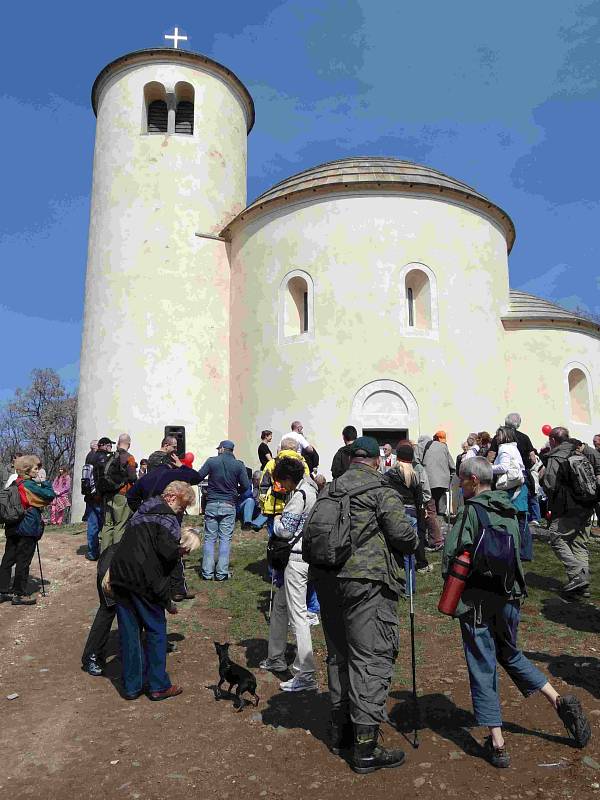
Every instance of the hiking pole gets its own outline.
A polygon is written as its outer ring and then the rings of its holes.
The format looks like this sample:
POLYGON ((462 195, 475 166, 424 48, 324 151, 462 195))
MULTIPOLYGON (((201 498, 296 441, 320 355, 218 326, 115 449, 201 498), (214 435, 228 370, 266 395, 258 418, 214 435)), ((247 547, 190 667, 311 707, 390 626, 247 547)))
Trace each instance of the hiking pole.
POLYGON ((42 594, 45 598, 46 595, 43 576, 41 558, 39 546, 39 541, 36 541, 36 547, 38 556, 40 575, 42 594))
POLYGON ((270 596, 269 601, 269 605, 268 620, 266 621, 270 622, 272 609, 273 595, 274 577, 275 573, 272 570, 271 577, 270 596))
POLYGON ((409 596, 411 645, 412 675, 413 705, 414 707, 414 740, 411 745, 416 749, 419 747, 418 732, 419 714, 416 684, 416 665, 415 642, 415 627, 414 623, 415 619, 413 595, 413 568, 415 561, 415 557, 411 555, 409 558, 408 583, 409 596))

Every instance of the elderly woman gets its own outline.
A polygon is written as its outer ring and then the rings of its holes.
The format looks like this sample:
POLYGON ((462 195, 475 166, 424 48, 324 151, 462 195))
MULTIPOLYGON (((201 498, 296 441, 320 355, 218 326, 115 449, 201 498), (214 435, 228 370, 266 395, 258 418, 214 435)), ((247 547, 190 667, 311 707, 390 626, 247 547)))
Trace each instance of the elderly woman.
POLYGON ((0 602, 12 601, 12 605, 34 605, 36 600, 27 596, 27 587, 30 565, 38 542, 43 534, 44 526, 41 512, 43 508, 51 503, 55 494, 49 482, 37 483, 39 458, 34 455, 26 455, 15 458, 14 467, 17 477, 15 481, 24 511, 24 516, 19 522, 5 527, 6 541, 5 551, 0 567, 0 602), (15 565, 15 572, 12 593, 10 589, 11 571, 15 565))
POLYGON ((525 657, 517 642, 521 602, 526 593, 525 578, 519 554, 519 532, 514 510, 505 491, 492 490, 492 468, 487 459, 476 457, 462 462, 460 469, 460 481, 466 502, 445 542, 442 563, 442 574, 446 579, 456 557, 466 550, 472 553, 479 539, 480 527, 479 516, 488 518, 491 525, 511 536, 514 542, 514 582, 507 593, 498 594, 496 581, 475 570, 470 574, 453 616, 459 619, 475 717, 477 726, 487 726, 490 734, 484 745, 485 756, 495 768, 507 768, 511 763, 505 743, 498 683, 498 664, 502 667, 525 699, 539 691, 554 709, 578 748, 584 748, 591 736, 590 725, 577 698, 572 695, 560 696, 541 671, 525 657))
POLYGON ((526 482, 525 467, 517 445, 516 436, 516 429, 510 426, 501 426, 496 433, 496 440, 498 444, 498 451, 493 464, 493 473, 496 478, 496 488, 506 491, 509 499, 517 514, 520 533, 520 555, 522 561, 531 561, 533 557, 531 533, 528 524, 528 504, 529 494, 526 482))
POLYGON ((52 487, 55 493, 55 498, 52 502, 50 512, 50 523, 53 525, 62 525, 66 509, 70 507, 71 503, 70 495, 71 487, 71 480, 66 466, 59 467, 57 476, 52 483, 52 487))
POLYGON ((179 517, 187 507, 195 502, 195 494, 190 485, 182 481, 173 481, 166 486, 161 496, 148 498, 128 522, 124 535, 110 565, 110 589, 116 602, 120 644, 123 691, 125 699, 134 700, 144 692, 144 676, 146 676, 146 689, 151 700, 158 701, 179 695, 183 691, 181 687, 172 684, 166 670, 167 638, 165 612, 176 614, 177 608, 171 599, 170 575, 180 557, 188 553, 190 548, 181 546, 181 531, 179 517), (142 646, 142 631, 146 632, 142 646))

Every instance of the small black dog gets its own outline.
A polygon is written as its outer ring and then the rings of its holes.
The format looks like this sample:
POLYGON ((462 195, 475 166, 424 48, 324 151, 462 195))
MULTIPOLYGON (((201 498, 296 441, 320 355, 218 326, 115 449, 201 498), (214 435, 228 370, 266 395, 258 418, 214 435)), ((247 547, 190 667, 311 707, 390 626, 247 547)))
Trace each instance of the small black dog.
POLYGON ((224 695, 221 688, 224 681, 229 683, 228 693, 231 693, 232 687, 237 686, 234 702, 237 712, 242 710, 246 701, 240 696, 246 691, 255 698, 255 707, 259 702, 259 698, 256 694, 257 681, 254 675, 247 669, 231 661, 228 652, 230 644, 226 643, 222 644, 214 642, 215 648, 219 658, 219 670, 220 680, 215 690, 215 700, 220 698, 224 695))

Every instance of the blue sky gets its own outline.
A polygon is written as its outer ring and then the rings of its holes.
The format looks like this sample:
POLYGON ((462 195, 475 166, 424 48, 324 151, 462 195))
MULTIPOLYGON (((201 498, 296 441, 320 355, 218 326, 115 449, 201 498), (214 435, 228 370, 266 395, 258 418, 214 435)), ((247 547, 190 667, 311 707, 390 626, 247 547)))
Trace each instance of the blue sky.
POLYGON ((106 2, 100 4, 9 4, 3 10, 3 44, 0 54, 0 159, 4 199, 0 221, 0 335, 4 346, 0 402, 27 383, 31 368, 51 366, 73 387, 77 383, 95 120, 88 97, 96 74, 112 59, 132 50, 164 45, 163 35, 177 25, 189 35, 188 48, 212 57, 234 70, 250 90, 256 105, 256 124, 249 140, 248 200, 284 177, 321 162, 353 155, 389 155, 428 164, 470 184, 505 209, 516 223, 517 241, 510 259, 511 285, 600 315, 600 158, 600 0, 571 0, 567 3, 506 0, 501 5, 464 0, 420 0, 290 0, 286 2, 106 2))

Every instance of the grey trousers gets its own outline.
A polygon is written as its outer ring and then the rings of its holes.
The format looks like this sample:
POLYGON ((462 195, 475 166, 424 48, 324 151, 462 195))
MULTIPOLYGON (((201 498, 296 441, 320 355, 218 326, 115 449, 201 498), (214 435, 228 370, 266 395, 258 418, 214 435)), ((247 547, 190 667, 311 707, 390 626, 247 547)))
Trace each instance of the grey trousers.
POLYGON ((354 724, 375 725, 387 720, 386 706, 394 664, 399 647, 398 596, 382 583, 363 580, 339 579, 327 576, 316 580, 315 585, 321 608, 321 619, 328 652, 327 663, 331 708, 332 712, 347 712, 354 724))
POLYGON ((581 509, 583 510, 553 519, 549 528, 550 543, 553 550, 565 569, 569 580, 579 576, 582 572, 589 581, 589 549, 591 509, 581 509))

